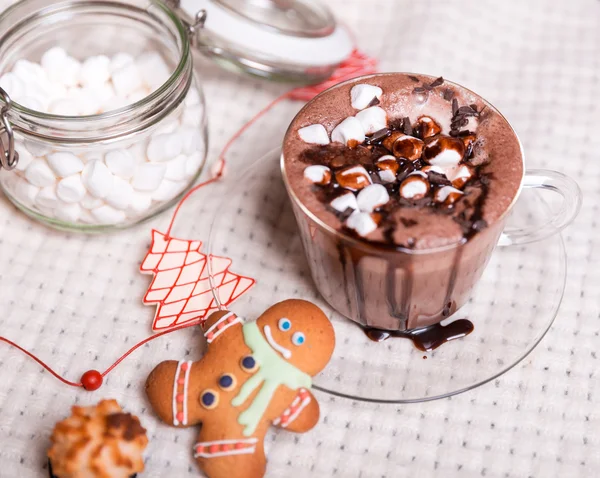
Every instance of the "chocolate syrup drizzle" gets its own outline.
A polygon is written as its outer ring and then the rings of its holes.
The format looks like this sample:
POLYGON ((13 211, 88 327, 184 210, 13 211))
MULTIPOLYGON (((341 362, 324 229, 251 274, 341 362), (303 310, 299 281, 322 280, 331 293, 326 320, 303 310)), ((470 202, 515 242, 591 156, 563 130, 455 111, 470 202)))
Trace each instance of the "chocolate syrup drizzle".
MULTIPOLYGON (((394 233, 398 225, 392 218, 392 212, 398 208, 428 208, 442 215, 451 215, 453 220, 459 224, 463 233, 463 239, 456 249, 444 302, 443 317, 449 317, 457 308, 452 299, 464 244, 488 225, 482 215, 492 175, 485 172, 485 166, 474 167, 474 174, 463 188, 464 196, 452 205, 439 204, 433 200, 434 190, 452 184, 444 175, 430 171, 427 176, 432 190, 427 197, 417 200, 409 200, 399 196, 400 183, 411 173, 422 169, 426 164, 421 158, 413 161, 403 158, 397 158, 399 165, 396 181, 385 184, 391 200, 377 211, 384 238, 383 242, 370 241, 383 248, 414 248, 415 241, 408 239, 407 244, 397 245, 394 240, 394 233)), ((439 324, 417 329, 406 330, 410 311, 413 283, 413 266, 408 254, 407 259, 402 265, 403 275, 401 296, 398 301, 396 293, 398 289, 395 264, 388 262, 385 285, 386 298, 389 314, 398 320, 398 330, 382 330, 363 325, 363 330, 370 339, 379 342, 391 337, 409 338, 419 350, 430 351, 445 343, 470 334, 475 326, 467 319, 458 320, 446 326, 439 324)), ((388 127, 378 131, 368 137, 362 144, 352 148, 341 144, 311 147, 303 151, 300 158, 304 163, 328 166, 334 172, 347 166, 362 165, 369 174, 373 183, 382 184, 376 165, 377 158, 390 153, 383 145, 384 140, 396 131, 425 140, 417 122, 415 126, 407 116, 391 121, 388 127)), ((364 279, 359 265, 360 257, 355 257, 351 250, 347 254, 342 244, 338 244, 339 259, 344 269, 344 290, 349 303, 351 299, 347 276, 350 272, 356 289, 356 296, 359 318, 362 324, 369 324, 362 298, 364 294, 364 279)), ((485 107, 478 111, 476 104, 460 106, 450 88, 444 90, 443 97, 451 103, 452 113, 450 136, 455 138, 476 137, 473 132, 463 129, 469 124, 468 117, 479 117, 485 107)), ((325 205, 345 192, 334 180, 325 186, 314 186, 314 192, 325 205)), ((432 83, 414 87, 414 93, 428 92, 444 83, 443 78, 438 78, 432 83)), ((462 162, 469 164, 473 156, 473 142, 468 142, 462 162)), ((352 210, 340 212, 330 208, 343 224, 352 210)), ((417 221, 401 218, 402 227, 409 228, 416 225, 417 221)), ((343 226, 343 233, 361 239, 355 232, 343 226)))

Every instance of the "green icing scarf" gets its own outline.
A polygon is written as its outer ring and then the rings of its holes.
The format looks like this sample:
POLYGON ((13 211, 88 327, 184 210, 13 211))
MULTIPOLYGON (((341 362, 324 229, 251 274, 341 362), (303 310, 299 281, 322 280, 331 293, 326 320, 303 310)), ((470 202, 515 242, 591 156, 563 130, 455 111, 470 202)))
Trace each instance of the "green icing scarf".
POLYGON ((269 344, 263 336, 256 322, 249 322, 242 325, 245 344, 252 350, 252 354, 260 368, 243 385, 238 394, 232 401, 233 407, 238 407, 245 403, 249 396, 260 386, 260 390, 248 408, 238 416, 238 423, 246 427, 243 432, 244 436, 251 436, 255 431, 277 388, 282 385, 294 390, 311 387, 312 381, 311 377, 294 366, 281 357, 269 344))

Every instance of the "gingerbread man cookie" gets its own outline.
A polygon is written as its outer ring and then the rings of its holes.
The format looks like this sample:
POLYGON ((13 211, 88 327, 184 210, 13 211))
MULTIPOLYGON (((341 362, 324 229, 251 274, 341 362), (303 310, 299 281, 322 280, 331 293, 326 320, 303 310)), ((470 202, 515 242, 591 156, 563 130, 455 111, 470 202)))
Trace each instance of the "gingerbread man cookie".
POLYGON ((162 420, 177 427, 187 427, 203 424, 193 453, 200 467, 211 478, 229 477, 246 478, 262 477, 265 472, 264 438, 270 424, 296 432, 306 432, 315 426, 319 418, 319 405, 310 391, 312 378, 326 366, 334 350, 335 340, 333 327, 323 312, 312 303, 301 300, 286 300, 271 307, 254 322, 244 322, 232 312, 220 311, 211 315, 203 325, 204 334, 209 345, 205 355, 199 362, 183 361, 167 361, 158 365, 147 378, 146 391, 153 408, 162 420))

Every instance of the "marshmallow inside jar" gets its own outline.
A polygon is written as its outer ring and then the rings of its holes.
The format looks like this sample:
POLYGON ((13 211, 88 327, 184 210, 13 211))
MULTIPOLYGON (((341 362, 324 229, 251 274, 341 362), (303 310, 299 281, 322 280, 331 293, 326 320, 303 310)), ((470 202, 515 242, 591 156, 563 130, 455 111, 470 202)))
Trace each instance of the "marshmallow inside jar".
MULTIPOLYGON (((49 0, 24 0, 0 17, 0 86, 5 94, 0 95, 0 109, 5 106, 5 119, 12 127, 18 160, 13 170, 0 169, 0 185, 7 196, 19 209, 36 219, 58 228, 92 232, 129 226, 154 216, 174 203, 191 187, 202 171, 206 157, 207 133, 204 99, 198 77, 195 73, 187 30, 181 21, 164 5, 150 1, 148 5, 76 1, 60 7, 49 0)), ((5 134, 2 139, 6 149, 9 139, 5 134)))

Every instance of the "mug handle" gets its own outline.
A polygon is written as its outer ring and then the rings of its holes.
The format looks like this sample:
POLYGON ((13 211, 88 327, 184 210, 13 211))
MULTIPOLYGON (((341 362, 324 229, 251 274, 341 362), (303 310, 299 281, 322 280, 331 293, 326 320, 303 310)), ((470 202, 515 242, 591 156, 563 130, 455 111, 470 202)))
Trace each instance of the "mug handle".
POLYGON ((522 227, 513 227, 505 228, 499 239, 498 245, 503 246, 525 244, 542 240, 559 232, 573 221, 579 212, 582 200, 582 193, 577 183, 569 177, 557 171, 538 169, 525 171, 522 188, 539 188, 552 191, 562 196, 562 203, 559 210, 543 225, 534 225, 522 227))

